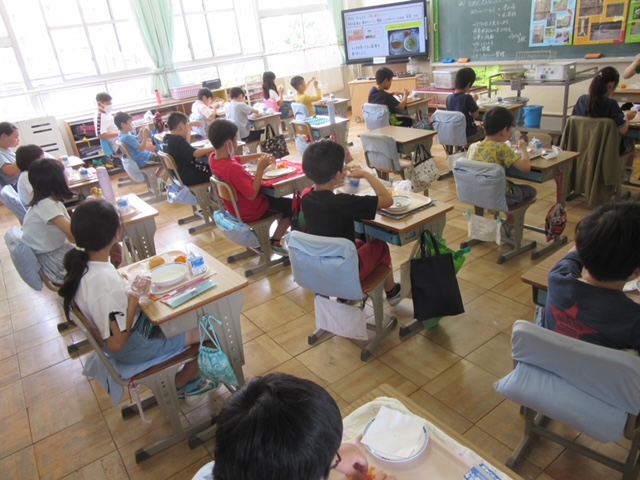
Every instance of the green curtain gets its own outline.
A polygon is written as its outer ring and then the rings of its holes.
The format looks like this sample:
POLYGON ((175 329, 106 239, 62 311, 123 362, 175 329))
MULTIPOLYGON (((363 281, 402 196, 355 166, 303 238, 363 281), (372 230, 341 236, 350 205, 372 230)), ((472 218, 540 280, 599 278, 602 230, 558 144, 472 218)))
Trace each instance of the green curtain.
POLYGON ((340 50, 341 60, 341 64, 346 64, 346 58, 344 48, 344 38, 342 26, 342 20, 343 0, 327 0, 327 6, 332 19, 333 24, 338 45, 340 50))
POLYGON ((174 22, 172 0, 130 0, 132 11, 137 25, 147 50, 156 68, 152 77, 152 89, 158 89, 165 96, 169 95, 171 87, 179 84, 179 77, 173 70, 173 61, 172 56, 174 41, 174 22))

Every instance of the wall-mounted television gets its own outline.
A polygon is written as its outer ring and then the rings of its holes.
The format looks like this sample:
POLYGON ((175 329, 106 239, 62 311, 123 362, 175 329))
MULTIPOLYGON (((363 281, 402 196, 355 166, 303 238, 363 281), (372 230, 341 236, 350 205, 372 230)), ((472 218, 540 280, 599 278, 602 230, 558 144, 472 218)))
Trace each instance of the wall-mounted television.
POLYGON ((425 0, 415 0, 398 3, 346 10, 342 11, 343 27, 347 64, 375 64, 400 62, 406 62, 409 57, 428 56, 428 28, 426 4, 425 0))

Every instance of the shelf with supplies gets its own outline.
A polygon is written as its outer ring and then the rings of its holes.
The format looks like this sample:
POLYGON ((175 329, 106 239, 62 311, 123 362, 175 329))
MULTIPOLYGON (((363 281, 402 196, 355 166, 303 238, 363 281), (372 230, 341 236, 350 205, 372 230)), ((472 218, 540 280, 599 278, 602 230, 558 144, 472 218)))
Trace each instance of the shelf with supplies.
POLYGON ((264 95, 262 89, 262 75, 254 75, 245 78, 245 83, 243 87, 246 93, 246 100, 248 104, 252 106, 256 103, 264 101, 264 95))

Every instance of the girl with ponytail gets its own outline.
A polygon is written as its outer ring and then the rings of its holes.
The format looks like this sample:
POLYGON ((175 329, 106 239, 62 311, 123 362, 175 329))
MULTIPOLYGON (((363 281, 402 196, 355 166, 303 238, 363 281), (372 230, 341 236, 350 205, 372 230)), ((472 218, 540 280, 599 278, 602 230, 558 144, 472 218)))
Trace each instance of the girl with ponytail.
POLYGON ((591 82, 588 95, 582 95, 575 104, 572 115, 599 118, 609 118, 613 119, 617 126, 621 136, 625 135, 629 128, 626 115, 615 100, 610 98, 610 94, 615 90, 619 82, 619 73, 614 67, 603 67, 596 75, 591 82))
MULTIPOLYGON (((181 353, 185 347, 200 342, 197 329, 169 338, 164 337, 160 329, 152 324, 144 313, 138 308, 139 300, 133 293, 127 292, 123 278, 109 261, 109 255, 112 248, 120 239, 122 232, 119 215, 114 206, 103 200, 92 200, 80 204, 72 214, 70 228, 76 243, 76 247, 68 251, 64 258, 64 267, 67 273, 58 294, 63 298, 64 311, 68 319, 72 301, 76 304, 82 313, 96 326, 105 342, 105 354, 119 363, 141 365, 141 371, 181 353)), ((186 364, 176 376, 176 385, 180 396, 200 394, 212 389, 212 385, 200 378, 197 359, 186 364)))

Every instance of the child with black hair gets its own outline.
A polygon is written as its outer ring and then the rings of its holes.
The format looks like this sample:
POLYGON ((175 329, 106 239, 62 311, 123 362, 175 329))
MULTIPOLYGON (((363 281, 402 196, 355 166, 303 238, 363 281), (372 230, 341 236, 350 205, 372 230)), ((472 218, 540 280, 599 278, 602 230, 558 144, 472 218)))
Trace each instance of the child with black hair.
POLYGON ((234 122, 237 126, 241 140, 247 143, 250 142, 259 141, 264 129, 254 130, 250 130, 249 114, 260 114, 258 110, 251 107, 246 103, 246 93, 239 87, 233 87, 230 91, 229 95, 231 100, 226 109, 226 116, 228 120, 234 122))
POLYGON ((289 84, 296 90, 295 101, 304 105, 307 109, 310 117, 315 117, 315 109, 312 103, 322 99, 322 92, 319 86, 318 80, 314 77, 311 77, 306 83, 302 76, 293 76, 289 84), (307 95, 307 89, 313 84, 315 91, 315 95, 307 95))
MULTIPOLYGON (((305 175, 315 183, 313 190, 306 194, 302 200, 305 219, 307 227, 307 233, 320 236, 346 238, 356 244, 360 266, 360 280, 366 278, 381 264, 392 267, 388 244, 375 238, 365 243, 355 237, 354 221, 374 219, 378 209, 393 206, 393 199, 385 186, 371 173, 356 167, 349 167, 345 173, 344 168, 345 153, 343 146, 328 140, 311 143, 304 152, 302 165, 305 175), (335 194, 334 190, 346 177, 365 179, 373 188, 375 195, 362 196, 347 194, 335 194)), ((402 301, 400 283, 395 283, 392 271, 383 282, 388 303, 394 307, 402 301)))
POLYGON ((117 141, 119 134, 118 128, 116 127, 112 113, 113 108, 111 95, 105 92, 101 92, 96 95, 97 110, 94 116, 94 123, 96 134, 100 140, 101 145, 105 155, 112 156, 117 149, 116 141, 117 141))
MULTIPOLYGON (((73 301, 82 313, 96 326, 105 342, 105 354, 117 364, 135 365, 140 367, 138 373, 180 354, 187 346, 200 343, 197 328, 170 338, 165 337, 160 329, 151 325, 147 316, 138 308, 139 298, 131 292, 127 292, 125 281, 109 260, 111 250, 119 242, 122 232, 120 217, 114 206, 103 200, 90 200, 79 205, 72 214, 70 225, 70 231, 76 242, 76 247, 69 250, 64 258, 64 267, 67 273, 58 293, 62 298, 65 313, 68 319, 73 301)), ((176 374, 176 386, 180 397, 201 394, 212 389, 212 384, 201 378, 197 360, 191 360, 176 374)))
POLYGON ((618 103, 615 99, 610 98, 611 93, 615 91, 619 82, 619 73, 614 67, 604 67, 594 76, 589 87, 589 93, 579 97, 572 111, 572 115, 596 118, 612 118, 617 125, 620 136, 624 136, 629 130, 629 125, 627 121, 627 116, 635 115, 635 112, 625 114, 621 109, 618 103))
POLYGON ((63 202, 71 198, 73 194, 69 189, 64 172, 64 167, 58 160, 45 158, 35 160, 30 166, 28 172, 28 179, 33 189, 33 197, 29 205, 29 209, 24 217, 22 241, 33 250, 43 271, 47 277, 54 282, 61 283, 65 275, 65 271, 63 267, 63 259, 68 250, 73 249, 74 238, 71 232, 69 215, 63 202))
POLYGON ((289 117, 291 113, 289 105, 286 104, 283 99, 284 95, 284 88, 282 85, 276 86, 275 81, 276 77, 274 73, 270 71, 267 71, 263 73, 262 81, 263 79, 262 89, 265 102, 268 106, 271 104, 275 112, 280 112, 282 120, 289 117))
POLYGON ((189 142, 191 134, 191 129, 188 118, 184 113, 178 112, 172 112, 168 118, 167 123, 170 133, 166 134, 163 139, 164 147, 164 152, 172 156, 176 163, 179 174, 186 186, 190 186, 208 182, 211 176, 211 172, 206 162, 207 156, 214 151, 214 147, 202 148, 195 148, 189 142))
MULTIPOLYGON (((237 204, 243 222, 253 222, 270 215, 274 212, 279 212, 283 215, 280 219, 271 239, 271 247, 274 252, 282 256, 287 256, 288 252, 281 243, 282 237, 291 226, 292 202, 291 198, 277 198, 265 195, 261 192, 262 180, 265 169, 275 162, 275 158, 267 154, 236 155, 237 149, 238 126, 229 120, 218 120, 209 126, 208 137, 216 151, 209 158, 211 171, 220 180, 230 185, 235 189, 237 196, 237 204), (258 162, 253 178, 242 165, 251 162, 258 162)), ((234 213, 233 204, 225 201, 227 210, 234 213)))
MULTIPOLYGON (((487 137, 481 142, 472 143, 468 151, 468 159, 489 163, 496 163, 502 166, 505 170, 512 166, 523 172, 529 172, 531 168, 526 142, 522 139, 519 140, 517 152, 504 142, 510 139, 514 123, 513 114, 507 109, 503 107, 495 107, 488 110, 484 117, 484 129, 487 137)), ((526 199, 535 197, 537 193, 536 189, 528 185, 514 184, 508 180, 506 195, 507 205, 513 205, 521 202, 526 199)))
POLYGON ((206 134, 209 124, 215 120, 217 116, 217 111, 220 106, 220 102, 213 102, 214 96, 212 92, 209 88, 203 88, 198 91, 197 100, 192 104, 189 120, 194 128, 194 133, 206 138, 206 134))
POLYGON ((544 327, 574 338, 614 349, 633 349, 640 352, 640 305, 632 300, 622 291, 627 279, 640 277, 640 202, 628 202, 608 203, 598 207, 578 224, 576 231, 575 246, 549 273, 547 301, 542 322, 544 327))
POLYGON ((16 151, 16 164, 20 171, 17 183, 17 189, 20 200, 25 205, 30 204, 33 198, 33 188, 29 182, 28 169, 33 162, 44 157, 44 151, 37 145, 31 144, 20 146, 16 151))
POLYGON ((156 148, 150 138, 150 129, 146 126, 142 127, 138 135, 134 135, 135 129, 131 115, 125 112, 117 112, 114 118, 114 123, 120 132, 119 137, 120 142, 126 146, 131 154, 132 160, 141 168, 151 165, 161 165, 161 159, 156 153, 156 148))
POLYGON ((406 89, 401 92, 388 92, 391 86, 394 74, 391 70, 385 67, 381 67, 376 72, 375 76, 376 82, 376 86, 371 88, 368 99, 369 103, 384 105, 388 107, 390 114, 390 123, 397 126, 412 127, 413 121, 409 116, 401 116, 408 100, 409 93, 406 89), (402 97, 400 101, 396 96, 402 97))
MULTIPOLYGON (((354 480, 368 478, 368 460, 358 447, 349 443, 342 443, 343 424, 340 411, 335 401, 324 388, 309 380, 299 378, 283 373, 275 373, 254 378, 230 398, 222 408, 217 419, 214 465, 206 464, 194 478, 200 480, 211 479, 220 480, 255 479, 271 480, 278 479, 316 480, 327 479, 332 468, 354 480)), ((382 471, 377 471, 372 480, 395 480, 394 476, 388 476, 382 471)))
POLYGON ((476 99, 468 93, 472 87, 476 77, 475 71, 472 68, 466 67, 456 71, 454 93, 450 95, 446 98, 446 104, 447 110, 460 112, 465 114, 467 143, 470 144, 481 140, 486 136, 483 128, 476 125, 475 120, 479 119, 480 113, 479 108, 475 101, 476 99))
POLYGON ((16 185, 20 171, 16 164, 16 158, 14 149, 19 145, 20 137, 20 133, 18 128, 15 124, 8 122, 0 122, 0 188, 9 185, 16 185))

